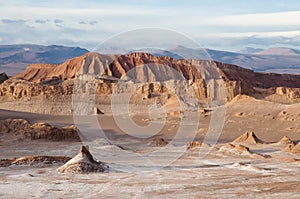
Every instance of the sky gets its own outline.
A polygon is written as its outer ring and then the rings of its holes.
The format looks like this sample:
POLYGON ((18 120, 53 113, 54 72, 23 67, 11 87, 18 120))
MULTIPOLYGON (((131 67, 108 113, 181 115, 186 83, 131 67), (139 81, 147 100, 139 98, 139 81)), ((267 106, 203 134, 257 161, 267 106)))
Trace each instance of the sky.
POLYGON ((288 47, 300 49, 300 0, 209 0, 188 0, 184 1, 170 0, 99 0, 72 1, 62 0, 24 0, 14 1, 0 0, 0 44, 30 44, 78 46, 91 50, 100 43, 120 33, 136 29, 153 27, 172 30, 185 35, 198 43, 201 47, 221 50, 238 51, 247 47, 257 48, 288 47))

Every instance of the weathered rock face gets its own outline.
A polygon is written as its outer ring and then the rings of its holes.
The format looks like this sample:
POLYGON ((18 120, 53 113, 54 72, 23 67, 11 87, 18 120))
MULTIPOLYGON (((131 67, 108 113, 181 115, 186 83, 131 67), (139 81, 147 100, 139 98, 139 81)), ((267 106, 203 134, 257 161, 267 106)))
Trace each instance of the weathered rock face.
POLYGON ((245 86, 248 86, 262 88, 274 88, 279 87, 296 88, 300 88, 300 75, 279 74, 271 73, 261 73, 255 72, 251 70, 242 68, 238 66, 216 62, 217 66, 220 70, 222 77, 231 81, 238 81, 242 82, 245 86))
POLYGON ((84 146, 82 146, 80 150, 79 154, 74 157, 65 164, 57 169, 59 172, 64 173, 84 173, 99 172, 103 172, 108 171, 109 167, 103 163, 99 161, 94 160, 93 156, 91 154, 88 149, 84 146))
POLYGON ((8 78, 7 74, 5 73, 0 73, 0 84, 7 80, 8 78))
POLYGON ((66 95, 70 95, 72 94, 73 86, 73 82, 71 81, 64 81, 64 82, 53 85, 45 84, 39 84, 23 80, 22 80, 11 79, 7 81, 0 85, 0 101, 4 99, 4 98, 13 99, 18 99, 34 97, 39 96, 43 96, 49 99, 50 98, 56 98, 56 96, 66 95))
POLYGON ((30 129, 31 125, 29 122, 23 119, 9 119, 5 120, 0 120, 1 134, 16 133, 21 132, 21 133, 27 130, 28 129, 30 129))
POLYGON ((266 95, 266 96, 274 94, 285 97, 291 99, 296 99, 300 98, 300 75, 279 74, 271 73, 261 73, 255 72, 251 70, 242 68, 234 65, 221 63, 216 61, 217 66, 220 70, 220 73, 223 79, 227 82, 234 82, 239 85, 237 89, 240 89, 240 94, 244 94, 255 97, 259 94, 263 96, 266 95))
POLYGON ((275 93, 280 96, 284 96, 290 99, 295 99, 300 98, 300 88, 291 88, 281 87, 277 87, 275 93))
POLYGON ((145 53, 133 53, 128 55, 112 56, 103 55, 96 53, 87 53, 85 55, 71 59, 60 65, 36 64, 29 65, 25 71, 15 76, 15 78, 19 78, 33 82, 39 82, 46 80, 53 79, 54 77, 58 77, 63 80, 71 79, 80 74, 87 74, 87 73, 99 75, 106 75, 118 78, 120 78, 126 74, 130 77, 143 82, 149 82, 166 81, 172 79, 183 79, 183 77, 188 80, 201 79, 201 75, 195 67, 189 62, 185 60, 178 60, 168 57, 158 57, 145 53))
POLYGON ((39 123, 31 124, 27 121, 23 119, 8 119, 6 120, 0 120, 0 136, 5 136, 3 135, 9 134, 14 136, 18 139, 30 139, 34 140, 37 139, 41 139, 55 141, 80 141, 80 139, 77 132, 77 128, 74 126, 67 126, 62 128, 58 128, 50 125, 46 123, 39 123))
POLYGON ((108 60, 112 59, 108 56, 102 55, 95 53, 88 53, 78 57, 68 60, 62 64, 56 65, 58 64, 32 64, 28 66, 25 70, 14 77, 29 81, 38 83, 39 82, 47 80, 50 80, 54 78, 58 78, 62 80, 72 79, 79 73, 91 73, 98 74, 92 70, 99 71, 101 66, 105 68, 102 63, 108 63, 108 60))
POLYGON ((210 78, 217 79, 221 77, 225 80, 226 84, 228 100, 239 94, 244 94, 251 95, 258 92, 255 88, 266 89, 275 88, 271 91, 275 94, 284 95, 294 98, 299 97, 299 91, 295 91, 294 88, 300 88, 300 75, 293 75, 266 73, 256 73, 251 70, 238 67, 234 65, 217 62, 196 60, 177 60, 166 56, 158 57, 145 53, 132 53, 127 55, 113 56, 101 55, 97 53, 87 53, 85 55, 71 59, 60 65, 38 64, 31 65, 24 71, 14 78, 19 78, 33 82, 39 82, 56 78, 63 80, 72 79, 77 75, 89 73, 99 75, 105 75, 109 77, 122 78, 129 78, 143 82, 159 82, 177 79, 182 79, 191 80, 191 84, 196 83, 200 81, 200 87, 194 86, 199 90, 206 90, 205 85, 210 78), (290 95, 286 93, 294 93, 290 95))
MULTIPOLYGON (((75 88, 79 95, 92 89, 96 90, 96 103, 101 104, 110 105, 111 100, 111 95, 116 92, 130 92, 134 90, 131 102, 133 104, 148 104, 158 100, 163 104, 173 95, 183 96, 186 98, 192 98, 193 92, 199 101, 204 104, 211 99, 216 99, 221 100, 220 105, 231 100, 236 96, 242 94, 265 99, 270 96, 270 100, 278 98, 272 96, 280 97, 281 101, 288 103, 287 98, 300 101, 300 75, 284 75, 256 73, 250 70, 241 68, 237 66, 210 61, 192 60, 178 60, 168 57, 159 57, 144 53, 132 53, 127 55, 113 56, 101 55, 97 53, 88 53, 82 56, 71 59, 60 65, 42 64, 33 64, 28 66, 26 70, 6 81, 0 85, 0 108, 6 107, 10 109, 22 111, 29 111, 50 114, 72 114, 72 95, 75 88), (88 82, 90 77, 95 80, 91 83, 75 84, 74 82, 77 75, 81 77, 83 82, 88 82), (225 88, 226 97, 221 97, 216 88, 225 88), (38 109, 33 108, 36 102, 44 105, 38 109), (2 107, 1 102, 6 102, 2 107), (20 106, 14 104, 18 102, 20 106), (121 85, 120 82, 126 82, 121 85)), ((93 113, 93 107, 89 112, 93 113)))
POLYGON ((73 80, 70 80, 55 84, 54 85, 50 84, 35 83, 23 80, 9 79, 0 85, 0 108, 5 109, 20 111, 31 112, 35 112, 45 114, 50 114, 67 115, 72 114, 72 107, 71 100, 73 88, 73 80))
POLYGON ((15 76, 14 77, 18 79, 21 79, 33 82, 39 82, 45 80, 50 72, 59 65, 55 64, 30 64, 26 69, 19 74, 15 76))

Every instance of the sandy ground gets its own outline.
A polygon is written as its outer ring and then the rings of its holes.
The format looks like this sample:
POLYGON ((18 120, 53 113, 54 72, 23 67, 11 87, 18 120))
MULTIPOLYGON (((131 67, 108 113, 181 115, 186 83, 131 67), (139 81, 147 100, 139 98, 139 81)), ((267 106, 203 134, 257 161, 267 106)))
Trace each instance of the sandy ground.
MULTIPOLYGON (((109 145, 106 139, 99 137, 81 142, 58 142, 36 141, 32 140, 12 142, 7 139, 0 141, 1 152, 0 159, 32 155, 58 155, 73 156, 77 154, 80 146, 89 143, 91 152, 96 159, 106 162, 111 168, 108 173, 82 174, 71 175, 58 173, 56 169, 60 165, 53 165, 48 167, 28 166, 13 166, 0 168, 0 198, 7 198, 154 198, 292 198, 300 198, 300 162, 295 160, 299 159, 300 155, 282 152, 283 146, 271 144, 248 145, 251 151, 272 156, 268 158, 261 158, 229 154, 217 150, 227 142, 230 142, 248 130, 254 131, 258 137, 267 142, 278 142, 285 134, 295 140, 300 140, 300 126, 298 122, 300 118, 300 104, 285 105, 249 98, 232 102, 227 105, 225 125, 216 146, 189 151, 183 146, 171 144, 167 147, 153 147, 148 144, 151 139, 135 139, 123 133, 110 114, 86 119, 92 124, 87 131, 92 132, 97 132, 99 126, 94 121, 98 121, 109 141, 121 147, 109 145), (160 167, 166 163, 168 163, 168 167, 160 167), (204 155, 204 151, 211 151, 204 155)), ((74 124, 73 116, 56 116, 0 110, 0 119, 17 118, 22 118, 32 122, 46 122, 58 126, 74 124)), ((179 117, 175 115, 168 117, 167 122, 162 131, 157 134, 172 143, 181 121, 179 117)), ((195 139, 201 141, 205 136, 211 117, 210 115, 200 114, 200 123, 198 132, 195 139)), ((133 116, 133 120, 140 126, 147 126, 150 122, 147 114, 133 116)), ((160 123, 160 118, 152 122, 160 123)), ((80 132, 84 136, 87 132, 80 132)))
MULTIPOLYGON (((179 159, 167 167, 158 169, 153 165, 149 166, 133 159, 130 160, 131 165, 127 165, 128 157, 123 156, 122 162, 119 158, 115 161, 108 162, 112 169, 107 173, 83 174, 61 174, 56 171, 59 165, 55 165, 50 167, 44 167, 13 166, 6 168, 1 168, 0 181, 1 198, 112 198, 217 198, 293 198, 300 198, 299 187, 299 173, 300 163, 284 161, 283 157, 294 157, 294 155, 282 153, 278 147, 262 145, 256 149, 256 150, 272 156, 272 158, 264 159, 260 159, 247 157, 239 157, 225 154, 215 150, 209 155, 204 158, 199 156, 199 153, 194 151, 188 151, 179 159), (118 169, 126 169, 126 171, 121 171, 118 169)), ((53 148, 50 148, 51 153, 60 154, 72 154, 76 153, 75 146, 63 147, 57 143, 53 143, 53 148)), ((48 146, 44 145, 38 146, 34 150, 49 150, 48 146)), ((102 154, 108 153, 108 148, 103 147, 102 154)), ((171 154, 164 154, 165 159, 171 154)), ((179 150, 174 147, 174 151, 179 150)))

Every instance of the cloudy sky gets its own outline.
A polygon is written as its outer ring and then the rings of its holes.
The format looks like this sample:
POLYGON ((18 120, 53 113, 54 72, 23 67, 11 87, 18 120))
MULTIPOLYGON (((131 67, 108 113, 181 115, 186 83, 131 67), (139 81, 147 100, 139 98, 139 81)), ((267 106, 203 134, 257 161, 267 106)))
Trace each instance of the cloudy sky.
POLYGON ((26 0, 12 1, 0 0, 0 44, 18 44, 23 43, 46 44, 53 44, 84 47, 91 50, 98 44, 115 35, 122 32, 140 28, 151 27, 171 29, 184 34, 198 43, 201 47, 237 51, 245 47, 265 48, 279 46, 285 46, 300 49, 300 1, 296 0, 210 0, 179 1, 173 0, 122 0, 104 0, 98 1, 94 0, 86 1, 72 0, 74 1, 60 0, 42 1, 26 0))

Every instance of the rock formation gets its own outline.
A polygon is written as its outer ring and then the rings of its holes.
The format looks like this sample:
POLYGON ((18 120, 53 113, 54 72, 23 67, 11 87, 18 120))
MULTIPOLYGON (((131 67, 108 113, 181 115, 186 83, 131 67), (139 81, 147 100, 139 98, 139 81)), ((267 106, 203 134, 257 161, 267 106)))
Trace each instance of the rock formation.
MULTIPOLYGON (((6 81, 0 85, 0 109, 5 107, 12 110, 37 112, 45 114, 53 114, 68 115, 72 114, 72 95, 75 91, 79 93, 85 93, 95 87, 96 101, 99 104, 110 105, 110 97, 115 91, 122 92, 131 92, 134 88, 135 92, 131 99, 132 104, 152 104, 151 100, 155 98, 163 104, 169 99, 171 93, 183 96, 188 99, 193 97, 194 92, 196 97, 203 104, 208 103, 209 99, 216 99, 221 100, 221 104, 231 100, 236 96, 243 95, 268 99, 269 96, 276 95, 276 98, 270 96, 270 100, 279 98, 287 104, 291 101, 285 99, 293 99, 291 102, 300 101, 300 75, 285 75, 257 73, 250 70, 233 65, 210 61, 196 60, 178 60, 165 56, 160 57, 145 53, 136 53, 126 54, 128 55, 113 56, 103 55, 96 53, 89 53, 69 60, 61 64, 31 64, 22 72, 6 81), (226 97, 218 96, 220 94, 213 88, 225 87, 226 97), (45 105, 37 109, 33 107, 34 101, 45 105), (73 79, 77 76, 81 77, 81 85, 74 84, 79 79, 73 79), (95 80, 91 83, 85 83, 92 79, 95 80), (146 85, 142 82, 148 82, 146 85)), ((102 112, 107 112, 107 110, 101 108, 102 112)), ((90 114, 94 113, 92 108, 89 112, 90 114)))
POLYGON ((7 80, 8 78, 7 74, 3 72, 4 73, 0 73, 0 84, 7 80))
POLYGON ((255 153, 251 151, 250 150, 248 147, 238 144, 237 145, 228 143, 220 148, 219 151, 222 152, 233 155, 237 155, 248 156, 256 158, 266 158, 270 156, 259 154, 260 153, 255 153))
POLYGON ((95 107, 94 108, 94 114, 96 115, 100 114, 104 114, 99 108, 95 107))
POLYGON ((292 139, 287 136, 285 136, 283 137, 282 138, 278 143, 278 144, 285 145, 294 144, 294 142, 295 141, 291 140, 292 139))
POLYGON ((57 169, 59 172, 64 173, 82 173, 99 172, 103 172, 108 171, 108 166, 103 163, 99 161, 94 160, 93 156, 91 154, 87 148, 88 147, 82 146, 80 150, 79 154, 74 157, 65 164, 57 169))
POLYGON ((8 134, 12 135, 19 139, 30 139, 34 140, 37 139, 41 139, 53 141, 79 141, 80 139, 77 132, 77 128, 73 125, 74 126, 68 126, 61 128, 60 128, 50 125, 46 123, 39 123, 31 124, 27 121, 23 119, 8 119, 6 120, 0 120, 0 136, 2 136, 8 134))
POLYGON ((293 142, 292 144, 288 144, 283 150, 282 148, 282 151, 287 152, 291 152, 293 148, 294 146, 295 148, 295 144, 293 142))
POLYGON ((245 133, 233 141, 232 143, 236 143, 249 144, 261 144, 266 143, 260 139, 256 136, 254 132, 250 131, 249 131, 245 133))
POLYGON ((13 165, 17 165, 36 166, 53 166, 53 164, 63 164, 70 160, 71 158, 64 156, 26 156, 24 157, 8 159, 1 159, 0 162, 0 167, 7 167, 13 165))
POLYGON ((288 152, 298 154, 300 154, 300 141, 298 144, 294 144, 293 142, 293 144, 289 144, 286 148, 283 149, 284 152, 288 152))
POLYGON ((225 64, 220 62, 216 62, 217 65, 223 78, 227 79, 232 81, 241 82, 243 83, 242 88, 246 93, 248 86, 248 89, 259 88, 275 88, 279 87, 292 88, 300 88, 300 76, 298 75, 281 74, 269 73, 261 73, 255 72, 251 70, 242 68, 238 66, 229 64, 225 64))
POLYGON ((249 148, 242 145, 236 145, 228 143, 229 144, 225 144, 227 145, 221 147, 220 150, 221 151, 228 151, 232 150, 232 152, 234 152, 238 154, 249 154, 249 150, 250 152, 249 148), (228 150, 225 150, 226 149, 228 150))
POLYGON ((190 142, 186 145, 188 145, 187 148, 189 150, 194 148, 198 148, 202 146, 202 142, 197 141, 193 141, 191 142, 190 142))
POLYGON ((38 96, 44 96, 49 98, 53 98, 60 95, 71 95, 73 91, 73 81, 67 81, 55 84, 56 85, 42 84, 38 84, 31 82, 23 80, 17 79, 9 79, 9 80, 5 82, 0 85, 0 97, 1 97, 0 101, 2 101, 6 99, 19 99, 30 98, 38 96))
POLYGON ((193 142, 189 142, 187 145, 187 150, 198 149, 201 147, 208 147, 211 145, 197 141, 191 141, 193 142))
MULTIPOLYGON (((221 77, 225 80, 228 94, 232 95, 230 99, 239 94, 244 94, 251 95, 251 92, 259 92, 254 88, 269 89, 275 88, 271 92, 283 95, 288 91, 291 92, 293 88, 300 88, 300 75, 271 74, 256 73, 251 70, 238 67, 238 66, 216 62, 196 60, 177 60, 166 56, 160 57, 145 53, 139 53, 137 52, 126 55, 116 56, 109 56, 96 53, 88 53, 82 56, 71 59, 60 65, 38 64, 29 65, 26 70, 14 77, 33 82, 39 82, 56 78, 63 80, 72 79, 78 74, 85 74, 89 73, 97 75, 120 78, 126 74, 129 78, 133 78, 142 82, 151 82, 164 81, 178 79, 183 79, 190 80, 195 83, 197 80, 210 77, 215 79, 221 77), (217 66, 215 71, 211 71, 212 66, 217 66), (219 74, 214 74, 218 70, 219 74)), ((293 97, 297 97, 296 91, 293 97)), ((203 87, 206 85, 202 83, 203 87)))
POLYGON ((168 143, 164 138, 160 137, 156 137, 154 138, 153 138, 149 144, 149 145, 154 146, 166 146, 168 143))

